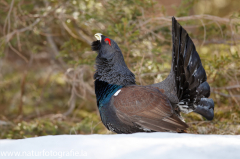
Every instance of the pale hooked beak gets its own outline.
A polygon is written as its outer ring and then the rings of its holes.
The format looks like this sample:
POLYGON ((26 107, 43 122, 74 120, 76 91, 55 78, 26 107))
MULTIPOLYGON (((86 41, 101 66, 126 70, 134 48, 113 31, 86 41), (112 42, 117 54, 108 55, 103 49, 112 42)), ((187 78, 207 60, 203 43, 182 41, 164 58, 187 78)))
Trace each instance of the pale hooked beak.
POLYGON ((101 35, 103 34, 99 33, 97 33, 94 35, 97 40, 100 40, 101 43, 101 35))

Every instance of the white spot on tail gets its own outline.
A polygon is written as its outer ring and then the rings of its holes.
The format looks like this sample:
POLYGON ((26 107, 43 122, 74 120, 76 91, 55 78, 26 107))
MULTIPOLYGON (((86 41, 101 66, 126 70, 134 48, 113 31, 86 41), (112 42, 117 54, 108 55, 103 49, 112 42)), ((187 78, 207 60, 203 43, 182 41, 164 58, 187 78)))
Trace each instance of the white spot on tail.
POLYGON ((146 132, 150 132, 151 130, 147 128, 141 127, 139 128, 146 132))
MULTIPOLYGON (((188 114, 189 113, 193 111, 194 110, 188 107, 190 106, 186 105, 177 104, 179 107, 181 112, 188 114)), ((182 103, 181 101, 180 103, 182 103)))
POLYGON ((116 96, 120 93, 121 89, 120 89, 113 95, 116 96))
POLYGON ((146 132, 150 132, 152 130, 145 128, 142 129, 146 132))

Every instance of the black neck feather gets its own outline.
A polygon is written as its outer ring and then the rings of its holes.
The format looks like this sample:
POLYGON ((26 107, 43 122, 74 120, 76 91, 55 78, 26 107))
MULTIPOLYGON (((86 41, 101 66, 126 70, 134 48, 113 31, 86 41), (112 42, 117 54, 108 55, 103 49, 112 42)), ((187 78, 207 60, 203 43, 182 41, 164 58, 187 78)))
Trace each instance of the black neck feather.
POLYGON ((108 59, 102 58, 98 55, 96 59, 96 72, 94 75, 94 79, 104 81, 110 84, 118 85, 123 86, 130 85, 134 85, 135 83, 135 76, 128 68, 125 63, 122 55, 121 52, 119 53, 114 53, 112 57, 108 59))
POLYGON ((100 50, 101 46, 101 44, 99 40, 95 41, 93 41, 91 45, 91 47, 93 51, 97 51, 98 52, 100 50))
POLYGON ((94 79, 107 82, 109 84, 117 85, 122 86, 131 85, 135 84, 135 75, 130 71, 126 65, 122 54, 119 48, 116 43, 115 48, 116 48, 114 52, 108 54, 107 58, 102 58, 104 57, 103 54, 106 54, 105 50, 103 51, 101 44, 102 43, 98 40, 92 43, 92 50, 97 52, 98 54, 98 56, 96 58, 96 72, 94 75, 94 79))

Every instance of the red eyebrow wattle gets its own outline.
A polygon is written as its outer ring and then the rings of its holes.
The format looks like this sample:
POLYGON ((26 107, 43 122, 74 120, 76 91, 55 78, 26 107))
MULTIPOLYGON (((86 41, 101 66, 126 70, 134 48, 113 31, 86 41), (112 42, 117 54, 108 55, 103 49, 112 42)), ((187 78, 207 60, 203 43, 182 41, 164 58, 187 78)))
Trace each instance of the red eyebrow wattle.
POLYGON ((111 40, 108 38, 107 38, 104 40, 105 42, 108 41, 110 46, 111 46, 111 40))

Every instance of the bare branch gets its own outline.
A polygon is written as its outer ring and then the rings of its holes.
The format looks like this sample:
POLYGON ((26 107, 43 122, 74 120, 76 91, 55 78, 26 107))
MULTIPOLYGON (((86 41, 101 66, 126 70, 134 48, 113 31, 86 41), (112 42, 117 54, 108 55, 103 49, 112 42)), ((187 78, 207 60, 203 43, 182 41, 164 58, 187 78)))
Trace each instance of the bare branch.
POLYGON ((200 20, 203 26, 204 30, 204 39, 201 45, 201 48, 203 46, 206 40, 206 28, 204 23, 202 19, 200 20))
POLYGON ((81 40, 78 36, 74 34, 71 30, 65 23, 65 22, 62 21, 62 24, 65 29, 72 37, 76 39, 81 40))
POLYGON ((12 0, 8 14, 6 19, 5 20, 4 26, 3 29, 3 33, 5 36, 6 32, 6 28, 7 22, 8 20, 8 34, 10 30, 10 17, 13 6, 14 2, 14 0, 12 0))
POLYGON ((27 63, 29 62, 28 59, 17 50, 12 46, 10 42, 8 44, 11 49, 18 55, 27 63))
POLYGON ((222 96, 230 98, 228 97, 231 97, 240 98, 240 95, 230 95, 223 93, 215 91, 211 91, 211 92, 222 96))
POLYGON ((38 17, 32 24, 24 28, 19 29, 12 31, 14 32, 9 33, 5 36, 6 40, 6 42, 9 42, 16 33, 19 33, 24 32, 28 30, 32 30, 32 27, 39 23, 40 21, 40 20, 38 17))
POLYGON ((211 87, 211 88, 216 90, 223 89, 229 90, 230 89, 235 89, 240 88, 240 85, 233 85, 233 86, 219 87, 211 87))
MULTIPOLYGON (((212 20, 222 23, 231 23, 229 22, 235 23, 240 22, 240 19, 234 19, 226 18, 222 18, 217 16, 209 15, 190 15, 192 16, 178 17, 174 17, 179 21, 195 20, 204 19, 209 20, 213 21, 212 20)), ((169 26, 172 20, 170 19, 173 18, 169 16, 167 17, 159 17, 151 18, 141 24, 141 25, 145 25, 151 22, 156 22, 156 20, 160 21, 164 21, 169 22, 169 26)))

